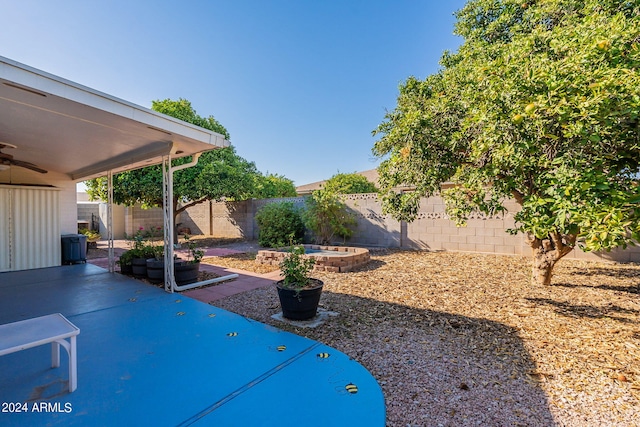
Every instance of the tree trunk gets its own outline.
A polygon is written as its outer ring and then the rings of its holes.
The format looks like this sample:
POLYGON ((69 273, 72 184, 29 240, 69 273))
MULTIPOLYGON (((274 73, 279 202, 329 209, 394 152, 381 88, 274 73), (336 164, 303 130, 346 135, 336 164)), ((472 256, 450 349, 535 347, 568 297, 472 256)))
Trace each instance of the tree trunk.
POLYGON ((177 245, 179 243, 178 238, 178 222, 177 224, 178 217, 182 210, 178 210, 178 198, 174 196, 173 205, 173 211, 174 215, 173 222, 173 231, 172 229, 173 235, 174 245, 177 245))
POLYGON ((545 239, 540 239, 530 234, 527 235, 527 243, 531 246, 533 258, 532 263, 532 278, 531 276, 532 285, 550 285, 552 276, 553 268, 560 259, 572 251, 575 243, 576 235, 561 235, 557 233, 552 233, 545 239))
POLYGON ((177 220, 179 215, 186 210, 191 207, 209 200, 210 199, 203 198, 196 201, 193 201, 182 206, 182 207, 178 208, 179 204, 179 199, 175 196, 173 201, 174 223, 174 231, 173 229, 174 237, 174 243, 178 244, 178 228, 179 228, 177 220))

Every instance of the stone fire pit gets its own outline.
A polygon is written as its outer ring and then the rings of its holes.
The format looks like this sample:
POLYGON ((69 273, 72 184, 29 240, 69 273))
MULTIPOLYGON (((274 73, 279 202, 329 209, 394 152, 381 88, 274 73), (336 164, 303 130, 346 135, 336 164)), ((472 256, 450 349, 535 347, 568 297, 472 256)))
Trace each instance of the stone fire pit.
MULTIPOLYGON (((335 272, 347 272, 352 270, 369 262, 370 256, 368 249, 353 247, 333 246, 311 245, 302 245, 305 249, 305 256, 313 257, 316 261, 313 270, 335 272)), ((287 249, 268 249, 264 250, 259 250, 256 257, 256 262, 263 264, 278 265, 287 254, 287 249)))

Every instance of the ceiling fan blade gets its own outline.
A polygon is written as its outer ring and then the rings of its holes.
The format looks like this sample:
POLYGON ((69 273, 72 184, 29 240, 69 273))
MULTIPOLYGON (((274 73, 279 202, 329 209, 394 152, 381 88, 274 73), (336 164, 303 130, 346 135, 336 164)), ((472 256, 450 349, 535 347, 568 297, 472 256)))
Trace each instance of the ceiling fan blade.
POLYGON ((28 162, 25 162, 17 160, 11 160, 11 164, 21 167, 29 169, 43 174, 47 173, 49 171, 40 168, 33 164, 28 162))
POLYGON ((9 154, 0 152, 0 159, 4 159, 11 160, 13 159, 13 156, 9 154))

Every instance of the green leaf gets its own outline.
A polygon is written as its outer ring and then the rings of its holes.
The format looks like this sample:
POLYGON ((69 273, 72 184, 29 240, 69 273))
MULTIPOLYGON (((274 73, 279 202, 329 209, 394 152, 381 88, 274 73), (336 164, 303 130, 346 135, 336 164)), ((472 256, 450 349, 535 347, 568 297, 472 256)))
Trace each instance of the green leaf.
POLYGON ((627 200, 627 203, 636 204, 636 203, 640 203, 640 195, 636 195, 636 196, 631 198, 627 200))
POLYGON ((396 107, 386 115, 374 133, 378 138, 372 152, 382 160, 378 169, 383 210, 399 220, 414 220, 419 210, 421 198, 439 194, 443 186, 456 185, 444 195, 448 213, 461 224, 474 212, 489 212, 515 198, 520 205, 514 216, 516 230, 545 238, 552 232, 565 236, 577 233, 587 248, 607 249, 637 240, 638 233, 621 224, 640 222, 637 176, 640 171, 640 152, 638 141, 640 69, 638 65, 640 22, 640 3, 625 1, 575 0, 528 2, 524 9, 516 1, 470 0, 456 15, 455 33, 464 39, 458 51, 444 54, 440 70, 422 80, 412 77, 401 85, 396 107), (603 223, 604 216, 616 210, 620 211, 603 223), (412 188, 411 194, 400 192, 400 188, 412 188))

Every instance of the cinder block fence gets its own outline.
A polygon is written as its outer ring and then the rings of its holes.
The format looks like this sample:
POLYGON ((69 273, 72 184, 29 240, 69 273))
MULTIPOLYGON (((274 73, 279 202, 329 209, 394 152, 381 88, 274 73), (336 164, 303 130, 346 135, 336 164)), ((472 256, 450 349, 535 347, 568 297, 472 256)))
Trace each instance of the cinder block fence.
MULTIPOLYGON (((446 216, 444 202, 440 197, 423 198, 417 219, 410 223, 397 221, 388 215, 383 214, 378 194, 349 194, 345 200, 348 208, 356 214, 358 221, 354 236, 346 242, 339 240, 333 243, 357 246, 403 248, 521 255, 529 255, 531 250, 521 235, 509 235, 506 230, 514 226, 513 214, 519 209, 515 202, 507 203, 508 212, 494 216, 476 215, 471 217, 466 227, 458 227, 446 216)), ((250 200, 239 202, 207 202, 194 206, 179 216, 180 227, 188 230, 193 234, 203 234, 215 237, 257 239, 259 230, 254 218, 257 211, 266 204, 286 200, 300 206, 304 206, 304 197, 282 199, 250 200)), ((125 209, 125 231, 130 234, 140 227, 159 226, 163 223, 161 209, 144 210, 138 207, 125 209)), ((569 258, 626 262, 640 262, 640 247, 631 247, 627 249, 600 253, 585 253, 578 249, 571 252, 569 258)))

